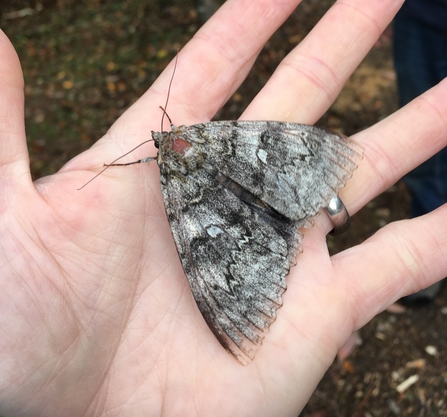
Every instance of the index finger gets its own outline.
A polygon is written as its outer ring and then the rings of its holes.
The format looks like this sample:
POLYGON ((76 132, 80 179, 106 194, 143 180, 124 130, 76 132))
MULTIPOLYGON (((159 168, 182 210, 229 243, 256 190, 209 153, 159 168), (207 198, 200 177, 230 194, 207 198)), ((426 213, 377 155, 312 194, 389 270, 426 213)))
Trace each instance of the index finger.
MULTIPOLYGON (((285 20, 300 2, 300 0, 285 0, 279 7, 277 1, 267 0, 228 0, 217 12, 196 34, 180 52, 169 104, 169 114, 175 124, 191 124, 210 120, 229 98, 245 78, 252 66, 258 54, 268 39, 285 20)), ((145 111, 150 108, 155 110, 159 116, 158 106, 165 101, 174 66, 172 61, 148 91, 129 111, 128 115, 135 116, 145 111)))

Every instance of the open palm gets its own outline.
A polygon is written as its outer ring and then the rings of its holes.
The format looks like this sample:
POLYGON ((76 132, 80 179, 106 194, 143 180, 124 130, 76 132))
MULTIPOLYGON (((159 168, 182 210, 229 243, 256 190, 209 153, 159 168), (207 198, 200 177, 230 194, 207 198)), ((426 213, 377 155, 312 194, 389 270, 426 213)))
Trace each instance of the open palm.
MULTIPOLYGON (((330 258, 324 238, 331 225, 324 215, 318 217, 314 227, 305 231, 303 250, 288 278, 288 289, 277 318, 252 364, 241 366, 217 342, 198 311, 176 252, 162 202, 156 163, 111 169, 80 191, 76 190, 91 178, 100 166, 150 137, 150 130, 159 130, 160 104, 164 103, 172 70, 171 64, 146 94, 126 112, 94 147, 68 163, 59 173, 31 183, 23 120, 23 82, 17 58, 5 34, 0 35, 0 156, 0 324, 0 415, 28 416, 231 415, 297 415, 349 334, 397 299, 447 275, 447 231, 445 206, 423 218, 390 225, 363 244, 330 258)), ((312 123, 328 108, 347 78, 395 14, 402 1, 384 0, 380 2, 340 0, 302 43, 285 60, 242 118, 312 123)), ((299 1, 229 0, 180 53, 168 112, 176 125, 208 121, 244 79, 261 47, 299 1)), ((351 214, 414 167, 447 144, 447 85, 445 81, 394 115, 356 136, 365 149, 365 158, 341 195, 351 214)), ((152 145, 135 153, 135 159, 157 153, 152 145)))

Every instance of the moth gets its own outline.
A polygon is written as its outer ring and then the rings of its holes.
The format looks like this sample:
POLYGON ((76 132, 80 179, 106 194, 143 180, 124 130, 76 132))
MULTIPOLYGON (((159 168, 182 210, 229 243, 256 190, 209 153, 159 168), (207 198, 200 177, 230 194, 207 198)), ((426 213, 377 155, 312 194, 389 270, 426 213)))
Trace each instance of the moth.
POLYGON ((108 165, 79 189, 84 187, 111 166, 124 166, 156 160, 160 171, 160 182, 166 213, 181 262, 200 312, 221 345, 241 363, 246 364, 252 361, 267 331, 276 318, 276 312, 282 305, 282 295, 287 288, 286 277, 299 249, 302 236, 299 229, 312 225, 314 217, 330 203, 351 176, 363 154, 363 148, 344 135, 310 125, 273 121, 215 121, 187 126, 175 127, 166 112, 172 81, 172 77, 163 114, 169 118, 171 131, 152 132, 152 138, 158 151, 156 156, 122 164, 116 162, 132 150, 108 165))
POLYGON ((276 318, 276 311, 282 306, 282 295, 287 288, 286 277, 298 251, 302 236, 298 229, 309 226, 316 215, 335 197, 351 176, 363 152, 362 148, 346 136, 310 125, 270 121, 215 121, 189 126, 171 126, 171 132, 151 132, 158 153, 156 157, 146 158, 136 162, 149 162, 156 159, 160 172, 160 184, 167 216, 178 253, 197 305, 209 327, 223 347, 244 365, 250 362, 263 339, 266 331, 276 318))

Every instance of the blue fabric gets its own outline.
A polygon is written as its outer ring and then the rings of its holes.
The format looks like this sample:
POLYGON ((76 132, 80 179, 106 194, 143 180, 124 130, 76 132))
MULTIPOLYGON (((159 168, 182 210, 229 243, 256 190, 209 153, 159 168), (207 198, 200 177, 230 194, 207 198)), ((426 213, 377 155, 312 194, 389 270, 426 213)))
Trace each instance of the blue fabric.
MULTIPOLYGON (((438 83, 447 76, 447 36, 442 32, 423 23, 419 20, 413 18, 401 10, 396 17, 394 23, 394 61, 397 75, 400 105, 404 105, 438 83)), ((436 155, 408 174, 404 179, 409 188, 413 198, 412 209, 412 216, 415 217, 429 212, 447 202, 447 146, 436 155)))
POLYGON ((447 33, 447 0, 406 0, 401 8, 401 12, 405 13, 419 21, 424 23, 442 32, 447 33))

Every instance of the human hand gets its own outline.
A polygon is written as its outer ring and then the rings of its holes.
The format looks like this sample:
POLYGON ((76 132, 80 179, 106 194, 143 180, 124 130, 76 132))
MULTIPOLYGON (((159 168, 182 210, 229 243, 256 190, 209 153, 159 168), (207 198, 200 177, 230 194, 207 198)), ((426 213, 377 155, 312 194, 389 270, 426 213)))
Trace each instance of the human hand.
MULTIPOLYGON (((169 66, 146 94, 125 113, 93 148, 69 162, 58 174, 31 183, 23 120, 23 83, 13 49, 3 34, 0 40, 1 103, 0 107, 1 231, 1 268, 0 415, 28 416, 135 415, 297 415, 348 336, 397 299, 426 286, 447 275, 447 244, 446 205, 422 218, 390 224, 363 244, 329 258, 324 236, 332 226, 324 215, 317 217, 314 228, 304 231, 303 250, 289 276, 283 305, 254 361, 244 368, 221 347, 204 322, 196 306, 176 252, 163 207, 156 164, 109 170, 82 191, 76 191, 99 167, 148 138, 150 130, 159 130, 160 104, 164 104, 173 66, 169 66)), ((402 1, 373 1, 337 2, 315 29, 285 60, 242 117, 246 119, 262 119, 312 123, 329 107, 348 77, 398 10, 402 1)), ((243 80, 263 44, 298 3, 249 0, 230 0, 180 53, 168 112, 176 124, 191 124, 209 120, 243 80)), ((407 172, 446 145, 447 87, 445 81, 390 117, 354 137, 365 149, 365 158, 340 195, 351 215, 407 172)), ((145 149, 138 149, 135 158, 147 156, 145 149)))

